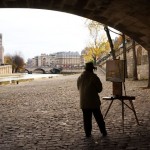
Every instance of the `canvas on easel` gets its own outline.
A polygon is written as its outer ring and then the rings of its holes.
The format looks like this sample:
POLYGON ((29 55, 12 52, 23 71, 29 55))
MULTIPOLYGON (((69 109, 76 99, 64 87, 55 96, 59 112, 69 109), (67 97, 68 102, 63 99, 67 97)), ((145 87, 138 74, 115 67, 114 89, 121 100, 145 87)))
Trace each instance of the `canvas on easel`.
POLYGON ((125 69, 124 71, 125 67, 124 68, 125 63, 124 60, 120 60, 118 59, 116 60, 110 60, 106 61, 106 81, 117 82, 125 82, 125 69))
POLYGON ((111 81, 113 85, 113 95, 116 96, 122 96, 122 83, 126 82, 125 81, 125 69, 124 71, 125 67, 124 68, 125 63, 124 60, 108 60, 106 63, 106 81, 111 81))

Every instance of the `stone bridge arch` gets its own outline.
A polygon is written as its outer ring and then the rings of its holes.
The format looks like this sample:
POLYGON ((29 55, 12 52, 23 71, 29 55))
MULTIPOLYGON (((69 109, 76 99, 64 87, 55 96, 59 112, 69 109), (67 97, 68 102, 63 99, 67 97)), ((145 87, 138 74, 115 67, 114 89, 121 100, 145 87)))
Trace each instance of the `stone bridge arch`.
POLYGON ((38 71, 42 71, 44 75, 45 73, 46 75, 46 71, 45 70, 41 68, 36 68, 38 69, 34 69, 32 72, 32 73, 36 73, 38 71))
POLYGON ((129 36, 135 40, 146 49, 150 51, 150 1, 148 0, 2 0, 0 4, 1 9, 2 8, 33 8, 42 9, 53 10, 70 13, 73 14, 91 19, 102 23, 112 27, 124 33, 129 36))

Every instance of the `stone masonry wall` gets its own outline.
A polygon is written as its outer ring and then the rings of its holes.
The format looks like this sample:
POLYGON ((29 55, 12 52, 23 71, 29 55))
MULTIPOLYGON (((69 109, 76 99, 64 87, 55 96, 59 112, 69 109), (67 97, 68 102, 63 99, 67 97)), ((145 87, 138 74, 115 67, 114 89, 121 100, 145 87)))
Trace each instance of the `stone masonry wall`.
POLYGON ((0 75, 6 75, 4 74, 8 75, 6 74, 12 74, 12 66, 10 65, 6 65, 4 66, 0 66, 0 75))

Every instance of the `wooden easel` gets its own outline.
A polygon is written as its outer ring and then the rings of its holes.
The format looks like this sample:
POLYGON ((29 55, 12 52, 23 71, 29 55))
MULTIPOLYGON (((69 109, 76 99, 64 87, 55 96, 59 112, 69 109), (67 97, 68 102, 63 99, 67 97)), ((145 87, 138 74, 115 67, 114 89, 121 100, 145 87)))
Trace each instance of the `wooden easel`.
POLYGON ((132 100, 135 100, 135 97, 133 96, 128 96, 126 95, 125 80, 125 72, 124 65, 125 67, 125 62, 126 61, 117 59, 115 60, 108 60, 106 63, 106 80, 112 82, 113 92, 112 90, 113 96, 107 97, 103 97, 104 100, 109 100, 111 101, 106 112, 104 116, 104 120, 105 119, 111 107, 114 100, 119 100, 121 102, 122 112, 122 119, 123 133, 124 131, 124 110, 125 112, 124 106, 125 106, 131 110, 133 112, 138 125, 139 125, 139 123, 134 106, 132 100), (125 101, 129 101, 129 104, 125 103, 125 101), (123 95, 124 92, 124 97, 123 95))
POLYGON ((127 96, 126 94, 125 83, 123 82, 112 82, 113 86, 113 96, 109 97, 103 97, 103 100, 109 100, 111 101, 106 112, 104 116, 104 120, 105 119, 111 107, 113 102, 115 101, 113 100, 118 100, 120 101, 122 105, 121 104, 122 108, 122 121, 123 133, 124 131, 124 114, 125 108, 124 110, 124 105, 131 110, 132 110, 132 111, 134 114, 137 124, 139 125, 139 123, 136 113, 132 100, 135 100, 135 97, 133 96, 127 96), (125 96, 122 95, 122 87, 123 85, 124 89, 125 96), (130 106, 124 102, 128 100, 130 105, 130 106))

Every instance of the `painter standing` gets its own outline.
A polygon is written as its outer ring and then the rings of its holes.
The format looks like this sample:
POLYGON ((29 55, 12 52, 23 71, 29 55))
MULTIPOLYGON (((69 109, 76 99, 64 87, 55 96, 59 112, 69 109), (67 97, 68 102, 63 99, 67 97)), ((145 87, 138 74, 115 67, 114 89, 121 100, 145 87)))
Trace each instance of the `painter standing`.
POLYGON ((93 64, 92 62, 88 62, 85 67, 85 71, 78 77, 77 82, 77 87, 79 91, 80 97, 80 108, 81 108, 83 113, 83 117, 84 129, 86 137, 90 137, 91 136, 92 128, 92 115, 94 116, 100 130, 100 131, 104 137, 105 135, 106 137, 107 133, 104 120, 100 109, 101 101, 100 103, 100 98, 98 94, 99 93, 103 90, 102 85, 100 78, 95 74, 93 70, 96 69, 93 64))

